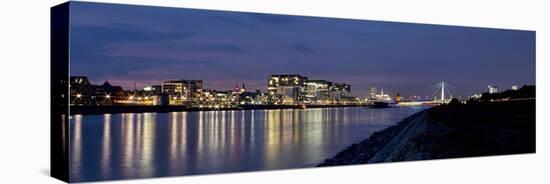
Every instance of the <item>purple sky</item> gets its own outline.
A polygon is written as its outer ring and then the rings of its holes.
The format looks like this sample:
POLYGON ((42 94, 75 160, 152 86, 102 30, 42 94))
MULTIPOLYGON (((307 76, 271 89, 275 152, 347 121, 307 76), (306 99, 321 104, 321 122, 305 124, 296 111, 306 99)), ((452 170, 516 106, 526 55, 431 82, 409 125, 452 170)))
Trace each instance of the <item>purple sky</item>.
POLYGON ((259 89, 266 91, 267 76, 271 74, 300 74, 312 78, 352 84, 352 95, 366 96, 372 83, 392 95, 398 92, 405 96, 415 95, 432 96, 431 86, 443 80, 455 86, 454 95, 460 96, 483 92, 490 83, 506 90, 512 85, 535 84, 535 31, 524 31, 416 24, 340 19, 218 11, 76 2, 71 2, 70 38, 71 42, 71 75, 86 75, 94 83, 99 84, 106 80, 115 85, 120 85, 127 89, 133 89, 134 83, 139 87, 158 84, 164 79, 203 79, 206 88, 223 90, 234 87, 236 82, 244 82, 249 89, 259 89))

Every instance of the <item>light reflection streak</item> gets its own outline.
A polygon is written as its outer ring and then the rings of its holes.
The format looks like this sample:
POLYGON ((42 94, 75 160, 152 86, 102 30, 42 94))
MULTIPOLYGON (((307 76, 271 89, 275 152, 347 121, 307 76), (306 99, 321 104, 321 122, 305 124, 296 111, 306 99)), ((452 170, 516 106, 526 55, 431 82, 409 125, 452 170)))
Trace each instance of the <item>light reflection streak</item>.
POLYGON ((265 158, 264 162, 265 166, 266 169, 273 168, 277 166, 276 158, 278 151, 278 143, 276 138, 275 140, 275 135, 277 131, 276 123, 280 123, 280 119, 279 119, 281 111, 282 110, 276 109, 278 110, 268 110, 267 122, 267 126, 265 126, 263 130, 265 135, 265 142, 267 142, 267 145, 265 145, 265 158))
POLYGON ((65 114, 61 114, 61 123, 62 141, 62 150, 63 158, 68 158, 67 151, 68 153, 67 148, 69 144, 67 140, 67 128, 68 124, 66 120, 67 116, 65 114))
POLYGON ((111 159, 111 114, 104 114, 103 117, 103 130, 102 145, 101 170, 103 175, 109 178, 111 171, 110 172, 111 159))
POLYGON ((255 114, 256 114, 255 110, 252 110, 251 112, 250 129, 250 139, 252 147, 255 145, 255 122, 256 122, 255 118, 255 114))
MULTIPOLYGON (((240 136, 240 140, 241 146, 245 146, 247 144, 244 144, 245 140, 246 137, 247 139, 247 135, 245 127, 250 126, 251 122, 252 121, 247 121, 245 118, 245 112, 246 111, 242 110, 240 112, 240 119, 241 117, 240 124, 240 131, 241 135, 240 136)), ((253 111, 248 111, 252 114, 250 115, 253 116, 253 111)), ((249 133, 248 137, 250 135, 249 133)))
MULTIPOLYGON (((230 147, 236 149, 237 146, 236 145, 237 138, 236 133, 237 133, 236 120, 236 113, 235 111, 231 111, 230 132, 230 147)), ((244 121, 240 121, 243 123, 244 123, 244 121)))
POLYGON ((132 177, 132 171, 134 167, 133 157, 134 155, 134 133, 133 135, 134 129, 134 114, 124 114, 125 118, 123 120, 123 126, 121 131, 124 133, 120 134, 123 136, 122 140, 122 144, 121 146, 124 150, 123 162, 123 166, 125 169, 123 171, 125 176, 128 177, 132 177))
MULTIPOLYGON (((74 115, 74 126, 73 131, 71 135, 73 136, 70 148, 72 150, 70 155, 70 159, 76 161, 74 165, 71 165, 76 168, 81 168, 82 156, 82 115, 74 115)), ((70 171, 80 175, 83 171, 79 169, 73 169, 70 171)))
POLYGON ((218 135, 216 131, 217 129, 218 124, 219 112, 217 111, 213 111, 212 114, 213 114, 213 118, 209 123, 209 135, 210 135, 208 143, 210 144, 208 145, 214 145, 213 153, 214 152, 215 152, 219 149, 219 145, 214 142, 217 140, 218 135))
POLYGON ((226 133, 228 132, 226 129, 226 111, 223 111, 219 114, 221 114, 221 121, 216 123, 222 125, 220 126, 216 130, 220 136, 220 138, 216 140, 218 144, 221 147, 218 149, 222 150, 225 148, 226 142, 226 133))
POLYGON ((143 135, 140 141, 142 144, 140 158, 141 158, 140 163, 141 161, 140 167, 142 170, 141 176, 152 176, 153 172, 153 165, 154 145, 153 145, 156 137, 155 134, 155 124, 153 116, 151 113, 145 113, 143 114, 139 114, 140 119, 138 119, 138 124, 142 125, 139 127, 143 127, 143 135), (144 117, 141 119, 142 115, 144 117))
POLYGON ((183 153, 185 153, 186 149, 187 139, 186 140, 187 124, 187 120, 188 116, 187 112, 181 112, 182 116, 181 118, 180 129, 178 132, 180 135, 179 140, 180 154, 183 153))
POLYGON ((200 153, 202 151, 203 147, 202 143, 204 140, 203 141, 204 132, 203 128, 204 120, 204 112, 202 111, 199 112, 198 123, 198 130, 197 147, 197 151, 200 153))
POLYGON ((177 113, 173 112, 168 114, 171 118, 170 117, 169 126, 170 133, 169 135, 170 139, 169 146, 170 144, 169 155, 170 159, 174 162, 170 162, 171 170, 173 171, 177 169, 177 164, 179 161, 178 148, 177 150, 178 144, 178 128, 177 113))

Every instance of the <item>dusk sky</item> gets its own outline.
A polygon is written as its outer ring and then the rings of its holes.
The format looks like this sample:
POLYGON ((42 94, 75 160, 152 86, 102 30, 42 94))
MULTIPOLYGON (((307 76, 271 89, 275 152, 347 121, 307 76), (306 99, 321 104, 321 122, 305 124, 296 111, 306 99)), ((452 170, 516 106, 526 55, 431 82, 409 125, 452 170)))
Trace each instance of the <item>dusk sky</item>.
POLYGON ((226 90, 244 82, 248 89, 266 91, 267 77, 271 74, 299 74, 311 78, 351 84, 352 94, 359 97, 367 96, 370 86, 374 83, 392 96, 398 92, 405 96, 417 95, 432 96, 431 86, 443 80, 455 86, 454 96, 463 96, 486 91, 489 84, 497 85, 501 90, 509 88, 513 85, 535 84, 535 32, 497 29, 491 29, 340 19, 188 9, 71 2, 70 49, 71 75, 86 75, 95 84, 100 84, 107 80, 114 85, 120 85, 127 89, 133 89, 135 82, 138 88, 147 85, 158 85, 165 79, 199 79, 204 81, 204 88, 226 90))

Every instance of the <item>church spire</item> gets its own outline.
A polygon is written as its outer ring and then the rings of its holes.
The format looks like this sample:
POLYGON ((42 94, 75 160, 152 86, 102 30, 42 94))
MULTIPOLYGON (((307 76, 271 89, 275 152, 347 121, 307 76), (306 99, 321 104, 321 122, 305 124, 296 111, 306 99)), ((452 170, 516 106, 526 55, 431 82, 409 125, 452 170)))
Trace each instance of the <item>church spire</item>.
POLYGON ((242 93, 246 92, 246 90, 244 82, 242 84, 242 88, 240 90, 241 94, 242 93))

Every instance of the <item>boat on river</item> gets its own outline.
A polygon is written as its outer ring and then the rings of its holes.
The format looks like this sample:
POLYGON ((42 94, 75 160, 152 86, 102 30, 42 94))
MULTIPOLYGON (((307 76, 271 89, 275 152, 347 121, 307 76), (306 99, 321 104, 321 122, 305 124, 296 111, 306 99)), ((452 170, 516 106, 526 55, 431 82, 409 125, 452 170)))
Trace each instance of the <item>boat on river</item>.
POLYGON ((397 105, 397 104, 388 94, 384 94, 383 89, 382 89, 380 94, 371 95, 373 96, 368 100, 367 105, 367 107, 374 108, 387 108, 396 107, 397 105))

